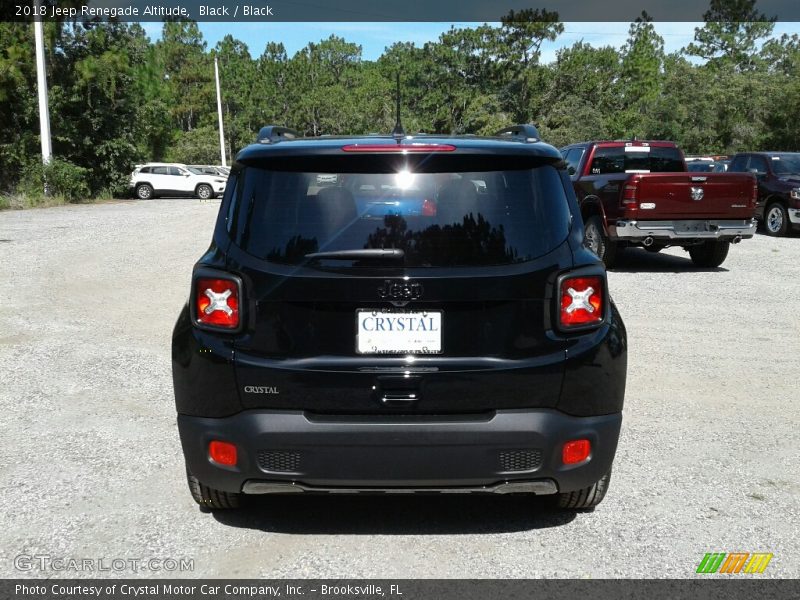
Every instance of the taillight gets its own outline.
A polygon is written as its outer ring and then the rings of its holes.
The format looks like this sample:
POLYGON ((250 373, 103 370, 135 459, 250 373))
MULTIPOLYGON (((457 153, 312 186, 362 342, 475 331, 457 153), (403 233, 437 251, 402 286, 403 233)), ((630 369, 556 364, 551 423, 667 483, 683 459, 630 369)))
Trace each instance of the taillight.
POLYGON ((239 286, 236 280, 221 278, 209 278, 202 277, 195 280, 195 301, 196 321, 201 324, 227 329, 234 329, 238 327, 240 322, 239 299, 239 286))
POLYGON ((215 440, 209 443, 208 451, 210 459, 219 464, 229 466, 236 466, 238 459, 237 447, 232 443, 215 440))
POLYGON ((603 295, 603 278, 599 276, 583 276, 581 277, 568 277, 562 280, 560 286, 560 309, 559 313, 560 325, 564 328, 575 328, 595 324, 601 322, 604 314, 603 295))
POLYGON ((435 203, 430 200, 425 199, 422 206, 422 216, 436 216, 437 212, 437 207, 435 203))
POLYGON ((634 179, 628 181, 624 187, 623 191, 622 204, 636 204, 638 199, 637 197, 638 187, 638 179, 634 179))
POLYGON ((755 207, 757 205, 758 197, 758 181, 754 180, 753 184, 751 200, 751 206, 755 207))

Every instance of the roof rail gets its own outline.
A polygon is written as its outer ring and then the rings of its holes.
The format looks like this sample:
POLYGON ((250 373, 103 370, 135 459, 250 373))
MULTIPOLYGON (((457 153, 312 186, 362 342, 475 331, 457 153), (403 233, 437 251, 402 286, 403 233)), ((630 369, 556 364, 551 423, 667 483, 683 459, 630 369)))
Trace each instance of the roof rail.
POLYGON ((257 136, 256 141, 258 143, 267 144, 276 143, 284 140, 288 140, 302 137, 300 133, 292 129, 280 126, 270 125, 261 128, 257 136))
POLYGON ((524 143, 538 142, 541 138, 536 126, 531 124, 521 124, 507 127, 496 132, 495 131, 494 137, 509 137, 514 141, 520 141, 524 143))

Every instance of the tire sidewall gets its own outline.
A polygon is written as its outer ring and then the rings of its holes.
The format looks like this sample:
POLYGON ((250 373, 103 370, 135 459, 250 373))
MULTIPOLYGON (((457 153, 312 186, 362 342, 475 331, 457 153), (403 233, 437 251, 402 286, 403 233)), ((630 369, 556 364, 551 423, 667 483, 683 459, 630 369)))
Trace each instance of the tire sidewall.
POLYGON ((597 216, 591 216, 586 221, 584 228, 584 238, 586 247, 596 254, 599 258, 603 259, 606 248, 606 244, 602 229, 602 224, 597 216))
POLYGON ((774 236, 781 236, 785 235, 788 227, 788 214, 782 204, 776 202, 769 205, 765 211, 764 216, 764 230, 767 235, 774 236), (773 213, 780 217, 780 222, 777 228, 774 229, 770 227, 770 218, 773 213))
POLYGON ((196 193, 199 198, 205 200, 210 199, 213 195, 213 189, 207 184, 200 184, 197 188, 196 193))
POLYGON ((154 195, 154 191, 152 187, 148 184, 141 184, 136 187, 136 197, 141 200, 147 200, 152 199, 154 195), (142 196, 142 191, 146 191, 146 195, 142 196))
POLYGON ((690 248, 689 253, 692 260, 696 265, 702 268, 717 268, 726 260, 730 246, 730 242, 726 241, 711 240, 690 248))

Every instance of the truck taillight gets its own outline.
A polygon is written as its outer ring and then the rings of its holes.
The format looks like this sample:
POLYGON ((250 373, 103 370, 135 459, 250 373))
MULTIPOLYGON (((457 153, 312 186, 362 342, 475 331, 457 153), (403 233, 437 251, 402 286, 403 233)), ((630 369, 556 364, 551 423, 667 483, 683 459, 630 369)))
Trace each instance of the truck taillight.
POLYGON ((567 277, 562 280, 560 286, 560 301, 559 322, 561 327, 567 329, 591 325, 599 323, 603 320, 604 312, 603 278, 599 276, 585 276, 581 277, 567 277))
POLYGON ((422 216, 436 216, 437 212, 437 205, 429 199, 425 199, 422 206, 422 216))
POLYGON ((636 204, 638 199, 637 196, 638 188, 637 181, 627 183, 624 187, 622 202, 625 206, 626 205, 636 204))
POLYGON ((758 197, 758 181, 754 179, 751 198, 751 206, 754 207, 757 205, 758 197))
POLYGON ((195 317, 198 324, 226 329, 235 329, 239 326, 240 318, 239 308, 240 304, 240 292, 238 283, 235 279, 201 277, 195 280, 195 317))

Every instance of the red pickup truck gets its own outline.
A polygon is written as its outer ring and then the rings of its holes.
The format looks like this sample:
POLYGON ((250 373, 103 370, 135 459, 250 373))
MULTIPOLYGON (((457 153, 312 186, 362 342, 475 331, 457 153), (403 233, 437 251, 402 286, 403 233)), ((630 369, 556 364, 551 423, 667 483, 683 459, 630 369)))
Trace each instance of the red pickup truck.
POLYGON ((670 246, 681 246, 688 251, 694 264, 703 267, 717 267, 726 259, 730 244, 752 237, 756 230, 755 214, 758 190, 756 177, 748 173, 688 173, 682 151, 671 141, 594 141, 573 144, 560 149, 567 164, 584 220, 586 244, 602 258, 607 266, 612 267, 619 249, 629 246, 640 246, 654 252, 670 246))

